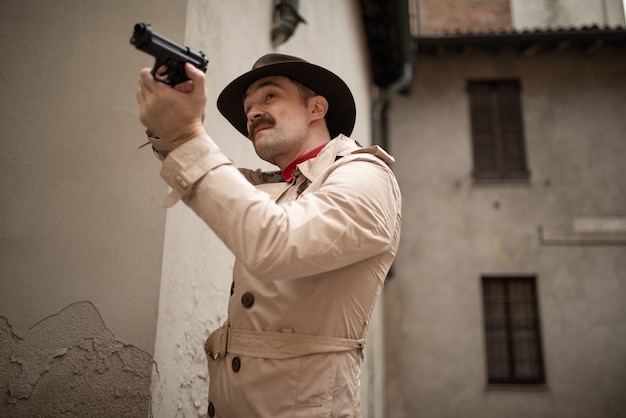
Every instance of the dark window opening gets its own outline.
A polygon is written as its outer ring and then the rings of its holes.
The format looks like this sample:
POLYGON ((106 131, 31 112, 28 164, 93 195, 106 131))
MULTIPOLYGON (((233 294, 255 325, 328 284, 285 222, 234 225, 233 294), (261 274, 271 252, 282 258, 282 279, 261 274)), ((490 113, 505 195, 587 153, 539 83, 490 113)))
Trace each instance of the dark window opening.
POLYGON ((473 175, 476 180, 526 180, 529 176, 527 166, 520 93, 521 89, 519 81, 515 80, 499 80, 497 81, 468 81, 468 88, 474 166, 473 175))
POLYGON ((536 277, 483 277, 482 281, 488 384, 545 384, 545 379, 536 284, 536 277))

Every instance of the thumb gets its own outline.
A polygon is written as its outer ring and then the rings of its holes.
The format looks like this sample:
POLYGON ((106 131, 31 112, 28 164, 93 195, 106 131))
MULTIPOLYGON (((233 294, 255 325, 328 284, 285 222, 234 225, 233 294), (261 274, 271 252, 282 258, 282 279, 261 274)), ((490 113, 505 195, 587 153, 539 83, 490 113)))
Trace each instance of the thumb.
POLYGON ((187 75, 190 79, 199 89, 204 90, 205 86, 205 73, 200 70, 190 63, 185 63, 185 70, 187 75))

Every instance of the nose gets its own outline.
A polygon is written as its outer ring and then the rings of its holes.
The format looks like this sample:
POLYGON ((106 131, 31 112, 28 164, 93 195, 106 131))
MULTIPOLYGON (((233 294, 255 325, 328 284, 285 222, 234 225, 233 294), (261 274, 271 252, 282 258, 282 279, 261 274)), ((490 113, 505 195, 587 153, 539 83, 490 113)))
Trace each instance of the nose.
POLYGON ((256 105, 252 105, 247 112, 247 118, 249 122, 250 122, 262 116, 263 112, 261 111, 260 107, 256 105))
POLYGON ((247 123, 248 131, 252 122, 253 123, 256 120, 262 117, 264 113, 259 107, 253 105, 248 111, 246 117, 247 115, 247 123))
POLYGON ((256 112, 248 112, 248 120, 250 123, 257 119, 261 118, 263 114, 263 112, 258 111, 256 112))

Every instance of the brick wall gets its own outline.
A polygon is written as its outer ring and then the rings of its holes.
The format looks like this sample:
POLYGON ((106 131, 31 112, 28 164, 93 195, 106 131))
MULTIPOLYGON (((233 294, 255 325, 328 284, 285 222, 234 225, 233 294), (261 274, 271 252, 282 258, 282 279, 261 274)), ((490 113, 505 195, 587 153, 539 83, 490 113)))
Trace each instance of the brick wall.
POLYGON ((417 0, 419 6, 418 10, 419 34, 428 34, 448 32, 487 32, 507 30, 512 28, 510 0, 417 0))

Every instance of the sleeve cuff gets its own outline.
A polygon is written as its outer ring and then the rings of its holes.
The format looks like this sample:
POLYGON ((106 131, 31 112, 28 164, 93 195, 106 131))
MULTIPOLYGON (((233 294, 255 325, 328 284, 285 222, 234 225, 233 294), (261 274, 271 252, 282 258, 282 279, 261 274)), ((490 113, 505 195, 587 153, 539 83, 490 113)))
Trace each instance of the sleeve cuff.
POLYGON ((146 129, 145 133, 147 137, 148 141, 138 148, 142 148, 150 144, 156 157, 162 162, 163 162, 170 152, 174 149, 172 145, 156 136, 150 129, 146 129))
POLYGON ((229 158, 224 155, 219 148, 208 135, 204 135, 195 138, 189 141, 177 148, 171 151, 163 161, 163 165, 161 169, 160 175, 171 188, 170 192, 165 198, 163 204, 167 209, 175 204, 182 198, 188 198, 192 195, 196 183, 201 179, 210 171, 222 165, 228 164, 232 164, 229 158))

